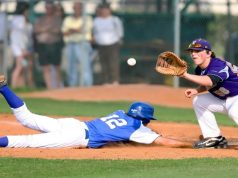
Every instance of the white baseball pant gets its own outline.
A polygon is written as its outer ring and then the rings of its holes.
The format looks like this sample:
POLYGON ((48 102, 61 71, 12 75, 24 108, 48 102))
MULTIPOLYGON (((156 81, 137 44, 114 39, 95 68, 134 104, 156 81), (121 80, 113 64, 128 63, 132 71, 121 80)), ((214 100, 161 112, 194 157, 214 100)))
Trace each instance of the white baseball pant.
POLYGON ((225 100, 222 100, 216 97, 209 93, 204 93, 206 94, 201 94, 196 96, 193 100, 193 105, 198 122, 200 126, 200 128, 204 138, 211 137, 216 137, 222 135, 220 130, 217 124, 216 119, 214 113, 218 112, 227 114, 228 116, 234 120, 237 125, 238 123, 238 96, 230 97, 225 100))
POLYGON ((19 147, 23 148, 27 147, 38 148, 49 148, 72 147, 86 147, 88 143, 88 135, 87 131, 88 129, 85 123, 73 118, 69 118, 55 119, 45 116, 38 115, 30 112, 24 104, 21 108, 13 109, 12 110, 17 120, 23 125, 29 128, 43 132, 38 134, 28 135, 7 136, 9 142, 7 147, 19 147))

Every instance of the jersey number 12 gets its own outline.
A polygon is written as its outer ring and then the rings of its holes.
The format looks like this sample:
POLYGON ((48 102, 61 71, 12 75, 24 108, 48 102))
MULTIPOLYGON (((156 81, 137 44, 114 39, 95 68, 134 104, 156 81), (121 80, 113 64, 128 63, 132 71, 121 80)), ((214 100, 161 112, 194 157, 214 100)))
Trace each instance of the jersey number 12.
POLYGON ((110 129, 114 129, 118 126, 119 127, 125 125, 127 125, 127 121, 123 119, 118 119, 119 117, 118 115, 114 114, 106 117, 103 117, 100 119, 108 125, 110 129))

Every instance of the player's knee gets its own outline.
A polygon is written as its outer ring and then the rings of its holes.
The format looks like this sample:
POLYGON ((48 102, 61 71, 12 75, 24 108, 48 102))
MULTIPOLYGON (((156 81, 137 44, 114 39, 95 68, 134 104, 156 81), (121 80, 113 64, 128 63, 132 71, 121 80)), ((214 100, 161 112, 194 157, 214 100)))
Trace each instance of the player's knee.
POLYGON ((26 117, 21 117, 17 116, 16 119, 16 120, 24 126, 27 126, 28 122, 28 119, 24 118, 26 117))
POLYGON ((33 117, 31 112, 29 111, 26 112, 15 114, 15 116, 18 122, 19 122, 24 126, 26 126, 31 122, 32 118, 33 117))
POLYGON ((198 102, 199 104, 199 100, 198 96, 196 96, 193 98, 193 102, 192 103, 194 108, 195 108, 199 105, 198 102))
POLYGON ((203 95, 198 95, 193 98, 193 103, 192 103, 194 108, 196 108, 204 106, 205 102, 204 104, 205 99, 204 101, 203 97, 204 99, 203 95))
POLYGON ((229 110, 228 114, 230 118, 234 120, 237 125, 238 123, 238 113, 237 109, 231 109, 233 110, 229 110))

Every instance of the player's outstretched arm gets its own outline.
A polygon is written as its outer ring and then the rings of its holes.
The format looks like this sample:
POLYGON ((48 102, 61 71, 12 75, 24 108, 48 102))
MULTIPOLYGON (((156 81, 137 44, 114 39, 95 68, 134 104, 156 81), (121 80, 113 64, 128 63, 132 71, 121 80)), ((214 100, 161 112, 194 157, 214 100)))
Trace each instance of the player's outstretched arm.
POLYGON ((183 141, 176 140, 171 138, 168 138, 160 136, 160 137, 157 138, 153 143, 157 145, 169 147, 176 148, 192 148, 192 143, 187 142, 183 141))
POLYGON ((184 77, 183 78, 195 83, 199 85, 210 87, 214 86, 213 85, 211 78, 208 76, 202 76, 198 75, 190 74, 186 72, 180 77, 184 77))

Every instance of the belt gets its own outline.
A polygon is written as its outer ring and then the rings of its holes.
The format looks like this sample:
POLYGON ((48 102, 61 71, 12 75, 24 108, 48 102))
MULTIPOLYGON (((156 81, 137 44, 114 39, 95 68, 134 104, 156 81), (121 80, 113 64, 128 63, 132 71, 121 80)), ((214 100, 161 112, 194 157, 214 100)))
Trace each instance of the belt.
POLYGON ((85 131, 85 139, 89 139, 89 132, 86 128, 85 131))

